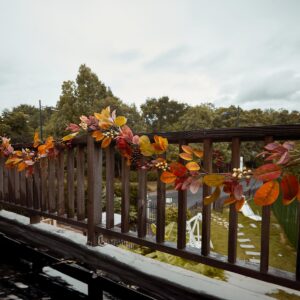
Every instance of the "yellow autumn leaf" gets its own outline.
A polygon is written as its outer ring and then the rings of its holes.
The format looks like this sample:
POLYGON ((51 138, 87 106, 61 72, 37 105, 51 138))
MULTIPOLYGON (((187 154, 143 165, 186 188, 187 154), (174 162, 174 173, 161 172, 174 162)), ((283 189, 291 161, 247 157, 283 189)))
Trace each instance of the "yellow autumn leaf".
POLYGON ((211 187, 219 186, 223 184, 225 177, 224 175, 216 174, 208 174, 210 175, 205 175, 203 179, 203 182, 207 185, 211 187))
POLYGON ((119 127, 120 127, 126 124, 127 120, 124 116, 119 116, 114 120, 114 124, 119 127))
POLYGON ((180 153, 179 156, 183 159, 188 161, 193 159, 193 158, 192 154, 184 153, 180 153))
POLYGON ((189 171, 196 171, 200 170, 200 168, 199 164, 193 161, 192 162, 188 162, 185 166, 189 171))
POLYGON ((221 193, 221 190, 219 186, 217 186, 214 191, 211 195, 204 198, 204 205, 208 205, 212 203, 218 199, 221 193))
POLYGON ((186 145, 182 145, 181 147, 184 152, 188 154, 193 154, 193 150, 191 146, 186 145))
POLYGON ((112 140, 113 139, 109 137, 105 137, 102 142, 101 144, 101 148, 105 148, 109 146, 112 140))
POLYGON ((63 137, 62 140, 63 141, 67 141, 71 140, 76 136, 78 136, 76 135, 80 132, 74 132, 76 133, 72 133, 63 137))

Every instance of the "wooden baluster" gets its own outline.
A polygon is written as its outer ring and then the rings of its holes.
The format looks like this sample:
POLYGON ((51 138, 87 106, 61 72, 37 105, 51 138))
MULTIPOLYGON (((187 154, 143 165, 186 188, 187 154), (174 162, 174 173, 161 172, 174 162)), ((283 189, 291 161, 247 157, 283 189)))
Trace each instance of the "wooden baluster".
POLYGON ((49 173, 48 182, 48 186, 49 208, 49 212, 52 213, 56 211, 57 210, 56 203, 56 195, 55 176, 55 163, 56 163, 54 159, 49 159, 49 173))
POLYGON ((14 169, 12 168, 10 168, 8 173, 8 201, 14 203, 15 201, 14 183, 14 169))
MULTIPOLYGON (((261 234, 261 247, 260 266, 260 270, 263 274, 268 272, 269 264, 269 251, 270 231, 270 223, 271 207, 270 205, 268 206, 263 206, 262 209, 262 213, 261 234)), ((273 140, 272 136, 269 136, 265 137, 265 144, 271 143, 273 140)))
MULTIPOLYGON (((158 175, 157 182, 157 218, 156 226, 157 224, 156 233, 156 242, 159 243, 163 243, 165 240, 165 216, 166 196, 166 185, 160 179, 160 178, 162 171, 158 169, 157 174, 158 175)), ((167 157, 164 154, 163 158, 167 157)))
POLYGON ((115 164, 114 153, 114 149, 112 145, 110 145, 106 150, 106 228, 109 229, 114 227, 114 178, 115 174, 114 170, 115 164))
POLYGON ((3 189, 4 197, 4 201, 8 202, 9 200, 9 188, 8 190, 9 182, 9 170, 5 167, 4 166, 3 175, 3 189))
POLYGON ((0 157, 0 200, 3 201, 4 199, 4 167, 5 167, 4 165, 5 161, 3 157, 0 157))
POLYGON ((75 213, 74 196, 75 189, 74 182, 74 149, 68 149, 67 154, 67 189, 68 193, 67 200, 68 200, 67 205, 67 214, 68 218, 74 218, 75 213))
POLYGON ((16 204, 20 204, 20 176, 19 172, 15 167, 14 170, 14 186, 15 198, 15 202, 16 204))
MULTIPOLYGON (((210 195, 211 193, 211 189, 208 185, 203 185, 203 198, 202 221, 202 235, 201 250, 201 254, 206 256, 209 255, 210 251, 210 243, 211 237, 210 239, 211 223, 211 205, 204 205, 204 199, 205 197, 210 195)), ((213 152, 212 143, 211 139, 204 139, 203 144, 204 155, 203 160, 203 166, 205 171, 209 173, 213 172, 212 171, 212 154, 213 152)))
POLYGON ((87 243, 94 246, 98 244, 97 236, 95 230, 95 226, 101 223, 102 213, 101 199, 102 197, 102 149, 97 145, 95 145, 94 140, 89 134, 87 140, 87 164, 88 186, 88 203, 87 207, 88 221, 88 236, 87 243))
POLYGON ((26 191, 26 182, 25 171, 23 171, 19 173, 20 181, 20 204, 23 206, 27 206, 26 191))
POLYGON ((122 183, 122 188, 121 209, 121 229, 122 233, 126 233, 129 232, 129 220, 130 200, 130 185, 129 180, 130 172, 130 168, 127 163, 127 161, 123 156, 122 159, 122 173, 121 177, 122 183))
POLYGON ((40 209, 41 207, 41 186, 40 171, 40 167, 39 163, 37 163, 34 165, 33 184, 33 208, 36 209, 40 209))
MULTIPOLYGON (((234 203, 230 205, 229 220, 229 224, 228 245, 228 262, 232 263, 236 263, 237 249, 237 229, 238 217, 237 212, 235 207, 235 203, 234 203)), ((232 164, 231 168, 239 168, 240 164, 240 142, 239 138, 233 138, 232 141, 232 158, 231 156, 232 164)))
POLYGON ((25 178, 26 182, 26 206, 30 208, 34 207, 33 206, 33 175, 30 175, 25 178))
MULTIPOLYGON (((146 230, 147 232, 146 223, 147 219, 146 221, 147 197, 147 173, 146 169, 140 168, 139 167, 138 174, 138 197, 137 202, 138 218, 137 223, 138 221, 137 227, 138 225, 138 237, 142 238, 146 236, 146 230)), ((142 164, 146 163, 145 162, 142 158, 142 164)))
POLYGON ((84 186, 85 176, 84 178, 85 172, 85 156, 84 149, 82 146, 78 146, 77 149, 76 177, 77 189, 76 191, 77 217, 78 220, 84 220, 85 218, 85 193, 84 186))
POLYGON ((57 161, 57 169, 56 167, 57 175, 57 207, 58 215, 61 216, 65 214, 65 207, 64 188, 64 152, 62 149, 58 156, 57 161))
MULTIPOLYGON (((177 248, 180 249, 184 249, 186 246, 186 222, 187 202, 187 191, 185 190, 179 190, 178 193, 178 222, 177 220, 178 225, 177 230, 178 228, 177 237, 177 248)), ((186 142, 184 141, 180 141, 179 146, 179 153, 183 152, 181 146, 186 144, 186 142)), ((183 162, 181 158, 178 162, 183 162)))
POLYGON ((47 183, 48 175, 48 160, 46 157, 40 159, 40 165, 41 183, 41 210, 43 211, 47 211, 49 207, 48 202, 48 181, 47 183))

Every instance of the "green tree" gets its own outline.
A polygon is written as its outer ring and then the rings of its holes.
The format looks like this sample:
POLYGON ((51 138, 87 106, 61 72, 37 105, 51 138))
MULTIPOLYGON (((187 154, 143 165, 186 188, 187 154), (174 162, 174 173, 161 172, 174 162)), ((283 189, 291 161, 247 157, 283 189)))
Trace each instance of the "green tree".
POLYGON ((187 111, 188 105, 184 103, 180 103, 174 100, 170 100, 167 96, 157 99, 154 98, 146 100, 146 103, 142 104, 141 107, 142 112, 142 116, 145 120, 148 132, 155 131, 162 131, 173 130, 176 128, 176 124, 180 116, 181 116, 187 111))
POLYGON ((64 81, 62 85, 62 90, 60 98, 56 106, 56 111, 52 116, 46 127, 46 134, 52 134, 57 137, 61 137, 66 133, 65 129, 69 123, 79 123, 79 117, 82 115, 93 115, 94 112, 100 112, 104 107, 111 106, 112 110, 117 108, 117 115, 125 115, 129 121, 129 126, 132 126, 133 130, 138 131, 143 130, 144 127, 142 119, 137 110, 136 105, 127 105, 113 95, 110 89, 105 86, 98 78, 96 74, 92 72, 90 68, 85 65, 81 65, 79 68, 78 74, 75 81, 64 81))
POLYGON ((205 103, 200 105, 189 107, 182 116, 180 116, 176 125, 176 130, 194 130, 208 128, 212 128, 213 124, 213 121, 215 117, 215 108, 213 104, 209 103, 205 103))

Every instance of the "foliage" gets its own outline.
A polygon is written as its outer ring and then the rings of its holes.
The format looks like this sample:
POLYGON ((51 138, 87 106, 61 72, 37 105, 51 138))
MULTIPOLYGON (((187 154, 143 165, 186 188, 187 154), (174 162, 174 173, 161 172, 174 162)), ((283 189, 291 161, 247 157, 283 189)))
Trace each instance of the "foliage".
POLYGON ((146 100, 146 103, 142 104, 141 107, 142 112, 142 116, 145 120, 147 128, 147 131, 155 132, 165 130, 174 130, 174 124, 178 121, 178 117, 183 115, 186 112, 188 105, 183 103, 180 103, 174 100, 171 100, 167 97, 161 97, 163 98, 156 99, 154 98, 146 100))

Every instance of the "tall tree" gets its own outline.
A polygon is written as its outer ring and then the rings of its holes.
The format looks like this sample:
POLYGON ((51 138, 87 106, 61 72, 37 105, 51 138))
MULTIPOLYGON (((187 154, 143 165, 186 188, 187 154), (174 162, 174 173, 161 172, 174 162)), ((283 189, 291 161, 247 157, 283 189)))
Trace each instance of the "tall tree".
POLYGON ((187 111, 188 105, 184 103, 180 103, 174 100, 170 100, 169 97, 164 96, 158 99, 154 98, 146 100, 146 103, 141 105, 142 116, 145 120, 147 127, 147 131, 159 131, 174 130, 176 122, 177 122, 179 117, 183 115, 187 111))

